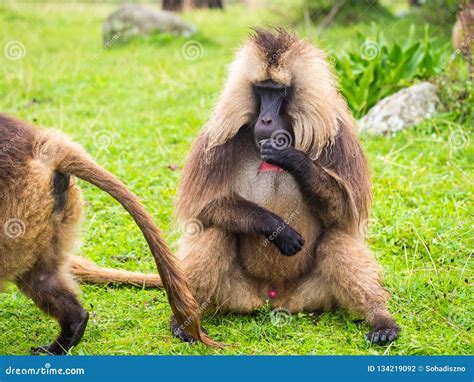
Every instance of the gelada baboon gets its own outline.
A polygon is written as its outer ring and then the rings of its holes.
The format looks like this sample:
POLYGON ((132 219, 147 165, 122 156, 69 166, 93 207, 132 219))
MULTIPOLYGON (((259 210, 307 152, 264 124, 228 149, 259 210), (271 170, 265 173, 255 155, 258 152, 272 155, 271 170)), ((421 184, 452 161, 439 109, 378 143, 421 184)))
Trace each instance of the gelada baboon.
MULTIPOLYGON (((178 252, 195 297, 202 306, 226 312, 249 313, 268 302, 275 308, 281 308, 291 312, 315 312, 340 307, 364 316, 373 328, 367 336, 371 342, 380 343, 396 339, 400 330, 387 309, 388 294, 381 285, 380 269, 364 242, 371 197, 371 188, 367 163, 357 135, 353 117, 338 89, 335 78, 323 52, 295 35, 280 29, 275 32, 257 30, 238 53, 230 69, 230 76, 216 108, 194 145, 186 164, 179 189, 176 209, 178 220, 203 225, 198 234, 183 236, 178 252)), ((173 333, 184 341, 193 341, 192 336, 174 323, 173 333)))
POLYGON ((201 331, 199 309, 188 287, 188 283, 169 251, 151 217, 142 206, 136 196, 111 174, 99 166, 78 145, 71 142, 64 136, 52 130, 40 130, 0 113, 0 291, 3 282, 12 281, 44 311, 58 320, 61 327, 61 334, 52 344, 34 349, 34 353, 64 354, 81 340, 88 320, 88 315, 76 297, 76 286, 69 272, 67 254, 72 250, 77 242, 81 208, 80 190, 71 174, 92 183, 116 198, 134 218, 144 235, 154 256, 162 280, 169 297, 173 312, 187 329, 193 331, 201 341, 210 345, 216 344, 201 331))

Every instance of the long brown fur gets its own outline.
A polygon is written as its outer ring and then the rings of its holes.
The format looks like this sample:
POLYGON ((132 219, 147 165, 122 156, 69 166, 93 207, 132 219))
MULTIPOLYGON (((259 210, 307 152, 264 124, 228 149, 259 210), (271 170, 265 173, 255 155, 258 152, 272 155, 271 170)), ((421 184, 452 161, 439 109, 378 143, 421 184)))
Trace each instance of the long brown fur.
MULTIPOLYGON (((67 341, 76 344, 82 335, 87 319, 87 314, 76 299, 76 288, 70 274, 67 255, 77 244, 81 205, 80 191, 74 180, 61 195, 54 195, 54 177, 58 174, 70 174, 90 182, 113 196, 131 214, 142 231, 154 256, 158 268, 160 284, 166 289, 172 309, 178 321, 194 334, 197 339, 209 345, 218 345, 201 331, 199 308, 189 289, 188 282, 153 222, 152 218, 143 207, 136 196, 111 174, 96 164, 90 156, 78 145, 71 142, 63 135, 52 130, 37 129, 11 117, 0 114, 0 222, 3 229, 0 233, 0 286, 6 281, 13 281, 43 309, 59 320, 64 331, 70 331, 67 341)), ((58 340, 48 348, 53 353, 63 353, 62 342, 58 340)))
POLYGON ((474 47, 474 1, 471 0, 466 2, 465 6, 458 15, 457 20, 452 31, 452 39, 454 48, 461 52, 468 64, 469 73, 471 80, 473 75, 472 62, 472 54, 474 47))
POLYGON ((464 54, 468 54, 468 49, 474 45, 474 1, 464 7, 458 15, 456 22, 453 28, 452 36, 452 40, 454 48, 461 50, 464 54))
POLYGON ((358 137, 353 117, 338 89, 335 77, 323 51, 295 35, 280 29, 275 32, 257 30, 238 52, 230 68, 230 74, 217 106, 193 145, 184 169, 178 193, 176 212, 179 222, 184 225, 199 222, 202 229, 181 239, 177 255, 181 259, 196 299, 209 310, 245 313, 250 312, 268 302, 275 308, 284 308, 291 312, 328 310, 338 306, 365 316, 373 328, 368 338, 375 342, 396 338, 399 330, 386 307, 388 296, 380 281, 380 268, 365 244, 365 235, 372 198, 368 165, 358 137), (302 160, 286 172, 257 172, 262 160, 252 128, 260 110, 252 86, 269 80, 292 89, 286 110, 294 135, 294 145, 289 152, 302 160), (280 229, 299 233, 304 239, 304 249, 294 257, 284 256, 265 236, 267 227, 275 227, 275 236, 281 235, 280 229), (271 290, 279 292, 268 298, 271 290))
POLYGON ((363 225, 367 223, 368 211, 371 201, 371 188, 367 163, 358 139, 353 117, 344 100, 338 91, 331 68, 327 62, 324 52, 281 29, 276 35, 264 30, 258 30, 237 55, 236 61, 232 64, 229 78, 220 101, 193 148, 187 162, 196 166, 189 165, 185 167, 178 195, 176 210, 178 218, 184 220, 196 217, 205 204, 225 193, 236 174, 233 168, 239 168, 239 161, 243 158, 239 151, 238 143, 234 143, 241 127, 255 120, 256 112, 254 96, 251 95, 253 83, 270 78, 284 84, 291 84, 297 89, 289 110, 295 132, 296 148, 303 150, 314 160, 319 160, 326 171, 338 181, 347 191, 350 211, 353 221, 349 224, 354 228, 363 230, 363 225))
POLYGON ((75 256, 71 258, 70 263, 71 272, 79 279, 84 282, 101 284, 102 283, 107 283, 128 284, 140 287, 155 288, 162 288, 163 284, 159 275, 151 274, 146 274, 135 272, 120 270, 99 267, 91 261, 82 257, 75 256))

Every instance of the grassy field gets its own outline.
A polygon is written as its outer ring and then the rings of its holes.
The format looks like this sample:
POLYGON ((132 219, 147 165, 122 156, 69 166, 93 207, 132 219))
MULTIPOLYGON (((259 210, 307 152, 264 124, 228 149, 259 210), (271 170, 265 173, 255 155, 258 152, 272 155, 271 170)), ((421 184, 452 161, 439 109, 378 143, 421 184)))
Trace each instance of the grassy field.
MULTIPOLYGON (((163 292, 108 286, 82 286, 82 300, 92 316, 84 338, 71 354, 468 354, 472 354, 472 327, 474 309, 472 295, 472 168, 473 162, 472 121, 457 125, 449 114, 443 114, 428 122, 390 137, 361 137, 373 171, 374 205, 368 242, 383 266, 386 285, 392 296, 390 308, 402 328, 400 340, 387 346, 372 346, 364 339, 369 325, 346 313, 336 312, 315 316, 304 314, 294 316, 281 326, 272 324, 270 307, 249 316, 234 315, 207 317, 204 324, 214 338, 236 346, 220 350, 209 349, 201 345, 186 345, 171 337, 168 327, 170 310, 163 292)), ((140 196, 174 248, 179 235, 172 217, 172 208, 182 164, 192 141, 212 110, 234 50, 247 34, 249 26, 278 25, 286 20, 285 15, 272 9, 252 11, 230 6, 225 12, 197 11, 184 16, 200 27, 200 34, 193 38, 203 48, 199 57, 192 61, 183 48, 188 40, 159 38, 122 45, 103 50, 101 44, 101 23, 112 9, 112 5, 41 3, 6 2, 0 4, 0 47, 15 39, 25 46, 25 57, 15 61, 0 56, 0 110, 47 127, 54 127, 69 134, 140 196)), ((87 184, 82 183, 86 203, 81 254, 107 266, 133 270, 154 271, 154 265, 143 238, 127 213, 110 197, 87 184)), ((57 333, 57 326, 12 285, 0 297, 0 354, 27 354, 32 346, 47 344, 57 333)), ((332 53, 353 44, 356 30, 369 30, 368 24, 334 27, 313 38, 332 53)), ((384 22, 383 27, 390 39, 407 33, 409 21, 395 19, 384 22)), ((432 32, 445 42, 449 38, 442 27, 432 32)))

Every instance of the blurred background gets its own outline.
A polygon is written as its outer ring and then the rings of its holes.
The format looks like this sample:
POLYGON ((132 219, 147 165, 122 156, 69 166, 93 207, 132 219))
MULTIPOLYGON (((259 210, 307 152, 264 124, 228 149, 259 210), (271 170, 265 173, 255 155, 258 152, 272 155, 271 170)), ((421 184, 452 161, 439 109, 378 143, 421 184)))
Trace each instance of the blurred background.
MULTIPOLYGON (((341 79, 341 89, 356 117, 361 118, 381 99, 418 81, 431 80, 442 84, 449 79, 454 81, 448 95, 450 102, 445 105, 449 110, 460 106, 456 101, 468 97, 467 101, 472 101, 472 87, 468 88, 463 79, 472 79, 472 41, 474 10, 472 0, 306 0, 170 0, 126 3, 119 1, 35 1, 23 3, 16 1, 4 0, 0 5, 0 14, 5 22, 1 24, 5 56, 10 58, 10 65, 18 65, 33 59, 38 66, 47 66, 52 57, 70 62, 69 69, 79 77, 93 73, 100 76, 103 68, 110 75, 118 75, 107 70, 109 59, 116 68, 126 59, 127 65, 121 66, 121 74, 133 70, 144 78, 145 72, 135 65, 142 65, 153 55, 154 71, 159 73, 152 81, 157 81, 162 74, 168 78, 154 89, 167 91, 171 88, 164 83, 170 80, 169 71, 162 66, 172 62, 170 46, 200 74, 206 73, 218 81, 225 75, 225 64, 229 62, 237 46, 254 26, 282 26, 310 39, 327 51, 341 79)), ((202 82, 193 87, 203 96, 202 82)), ((460 110, 461 117, 470 111, 460 110)), ((173 62, 173 66, 186 63, 173 62)))
MULTIPOLYGON (((237 354, 472 354, 473 301, 472 296, 472 195, 474 94, 472 82, 473 2, 458 0, 171 0, 124 3, 119 1, 0 0, 0 110, 42 126, 56 128, 70 135, 141 197, 174 249, 185 227, 177 227, 173 218, 173 205, 182 166, 194 138, 211 113, 224 83, 228 64, 253 27, 283 27, 298 33, 326 51, 340 83, 340 88, 357 120, 373 174, 374 204, 369 230, 369 243, 384 270, 385 283, 392 296, 390 309, 403 329, 400 340, 383 347, 373 347, 364 340, 367 324, 344 312, 290 316, 276 320, 269 306, 251 316, 213 316, 204 322, 214 339, 238 345, 220 351, 182 344, 172 339, 168 329, 169 308, 164 293, 111 286, 82 286, 84 305, 93 314, 84 339, 72 352, 78 354, 206 354, 215 352, 237 354)), ((82 184, 85 202, 82 254, 103 265, 133 270, 154 271, 154 263, 135 224, 119 205, 90 185, 82 184)), ((0 299, 0 354, 26 354, 33 343, 52 338, 57 329, 12 285, 0 299)))

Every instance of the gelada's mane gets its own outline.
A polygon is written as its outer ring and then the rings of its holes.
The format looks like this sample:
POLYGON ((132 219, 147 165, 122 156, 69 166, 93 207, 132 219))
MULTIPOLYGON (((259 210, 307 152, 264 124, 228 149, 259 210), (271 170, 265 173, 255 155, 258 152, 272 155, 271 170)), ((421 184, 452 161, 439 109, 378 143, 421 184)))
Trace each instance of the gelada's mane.
POLYGON ((223 194, 228 194, 234 171, 238 166, 239 159, 238 138, 242 133, 242 127, 251 124, 257 116, 257 103, 251 87, 256 82, 271 80, 291 87, 292 91, 287 108, 294 133, 294 147, 303 151, 314 161, 318 161, 330 175, 334 177, 346 191, 348 203, 348 214, 355 228, 366 222, 371 199, 370 185, 367 164, 358 139, 352 115, 339 91, 332 68, 327 61, 325 53, 308 42, 282 29, 271 31, 257 29, 237 53, 235 60, 231 65, 228 78, 217 105, 193 147, 185 167, 179 191, 176 211, 178 218, 185 220, 197 216, 205 204, 223 194))

